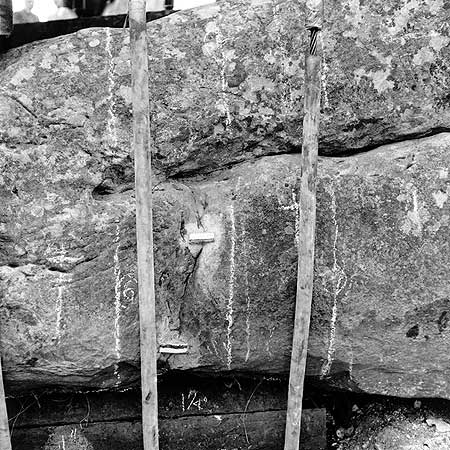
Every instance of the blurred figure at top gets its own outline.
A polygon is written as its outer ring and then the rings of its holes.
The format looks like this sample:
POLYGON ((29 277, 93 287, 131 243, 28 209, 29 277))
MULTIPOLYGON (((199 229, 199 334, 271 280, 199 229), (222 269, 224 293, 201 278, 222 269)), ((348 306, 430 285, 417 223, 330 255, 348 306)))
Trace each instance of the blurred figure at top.
MULTIPOLYGON (((108 3, 103 12, 102 15, 107 16, 111 15, 128 14, 128 0, 113 0, 108 3)), ((165 0, 146 0, 146 11, 165 11, 165 0)))
POLYGON ((35 22, 39 22, 39 17, 34 14, 30 11, 33 9, 34 4, 34 0, 25 0, 25 5, 24 9, 13 13, 13 23, 16 24, 35 22))
POLYGON ((74 19, 78 17, 76 13, 72 9, 67 6, 69 2, 66 0, 54 0, 55 4, 58 8, 56 12, 48 18, 49 21, 56 20, 61 20, 74 19))

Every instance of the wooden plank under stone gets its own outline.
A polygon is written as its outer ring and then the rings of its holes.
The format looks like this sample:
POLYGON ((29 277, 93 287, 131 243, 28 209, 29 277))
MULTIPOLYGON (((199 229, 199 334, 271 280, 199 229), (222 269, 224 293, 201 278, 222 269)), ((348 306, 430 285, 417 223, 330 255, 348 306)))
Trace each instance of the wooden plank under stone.
MULTIPOLYGON (((287 391, 285 380, 274 380, 245 378, 235 379, 215 377, 191 377, 184 374, 176 376, 161 376, 158 381, 158 398, 159 416, 166 419, 194 415, 211 415, 247 412, 286 410, 287 391)), ((16 417, 15 428, 33 427, 62 424, 95 422, 140 420, 141 414, 141 394, 138 389, 121 392, 51 393, 6 399, 10 418, 16 417)), ((309 408, 314 405, 310 401, 309 408)))
MULTIPOLYGON (((287 390, 286 380, 271 378, 248 378, 191 376, 184 373, 161 375, 158 385, 161 449, 182 450, 184 438, 191 449, 214 449, 214 442, 223 442, 223 449, 239 448, 243 441, 247 450, 245 430, 254 450, 257 443, 261 449, 281 449, 284 431, 287 390), (197 445, 198 434, 203 436, 197 445)), ((92 446, 87 450, 119 450, 125 448, 129 450, 141 449, 141 410, 139 389, 122 392, 50 393, 7 399, 8 410, 13 426, 13 450, 58 449, 49 445, 63 435, 68 436, 76 434, 78 447, 84 439, 90 439, 92 446)), ((302 431, 305 447, 318 450, 325 449, 325 409, 307 409, 303 416, 303 423, 308 425, 302 431)), ((307 390, 307 408, 316 407, 308 395, 315 395, 307 390)), ((79 448, 66 446, 66 450, 77 450, 79 448)))
MULTIPOLYGON (((233 450, 237 449, 268 450, 282 450, 286 411, 273 411, 201 416, 191 416, 160 420, 160 449, 165 450, 233 450)), ((15 430, 12 437, 13 450, 61 450, 63 441, 65 448, 72 450, 143 450, 142 441, 142 425, 138 420, 128 422, 102 422, 85 425, 78 423, 52 427, 24 428, 15 430)), ((301 446, 302 450, 326 450, 325 409, 315 409, 313 410, 304 410, 302 418, 302 434, 301 446)))

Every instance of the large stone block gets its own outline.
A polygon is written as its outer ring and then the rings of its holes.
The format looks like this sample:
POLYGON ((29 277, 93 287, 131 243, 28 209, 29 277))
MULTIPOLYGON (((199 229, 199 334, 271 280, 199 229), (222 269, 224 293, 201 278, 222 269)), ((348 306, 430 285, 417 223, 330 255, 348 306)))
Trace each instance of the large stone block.
MULTIPOLYGON (((447 360, 442 358, 448 344, 449 252, 448 153, 450 134, 392 145, 351 157, 321 159, 319 166, 317 244, 309 374, 369 392, 402 395, 449 395, 447 360)), ((98 193, 98 168, 87 154, 55 154, 34 146, 3 153, 4 177, 2 196, 2 339, 7 380, 15 382, 93 387, 125 386, 137 378, 138 342, 133 193, 125 177, 108 192, 98 193)), ((155 237, 158 338, 161 345, 187 343, 190 351, 185 355, 161 356, 161 363, 168 368, 220 371, 233 370, 284 373, 288 370, 295 294, 297 193, 300 158, 296 155, 278 155, 243 164, 201 180, 168 181, 154 186, 155 237), (204 230, 215 233, 215 241, 202 246, 188 243, 189 233, 204 230)))
MULTIPOLYGON (((295 290, 297 189, 302 112, 303 66, 303 8, 298 1, 227 2, 172 16, 148 25, 153 120, 155 181, 154 196, 158 339, 161 344, 189 344, 187 355, 161 356, 161 368, 286 373, 289 363, 295 290), (215 232, 215 242, 202 246, 188 244, 188 233, 200 230, 215 232)), ((328 9, 321 144, 318 196, 318 220, 314 302, 309 353, 309 374, 355 390, 396 395, 449 397, 447 350, 449 306, 448 179, 450 137, 447 133, 368 150, 379 144, 447 129, 449 110, 447 102, 448 10, 443 2, 374 2, 362 5, 342 0, 328 9)), ((67 386, 73 388, 122 388, 137 380, 139 358, 134 225, 133 171, 129 145, 131 132, 129 46, 125 30, 94 29, 17 49, 0 57, 0 296, 0 327, 7 381, 19 390, 39 386, 67 386)))
MULTIPOLYGON (((303 3, 295 0, 225 1, 170 16, 148 24, 150 83, 151 98, 153 103, 154 167, 166 175, 206 171, 267 154, 298 152, 301 145, 305 40, 303 3)), ((320 146, 322 154, 340 154, 449 128, 448 73, 447 62, 450 56, 449 10, 444 0, 407 1, 377 0, 370 2, 338 0, 327 3, 324 38, 325 52, 320 146)), ((112 160, 128 156, 131 131, 129 40, 128 31, 107 28, 82 30, 72 35, 30 45, 10 52, 0 59, 1 108, 0 127, 3 140, 8 145, 46 144, 58 149, 79 149, 112 160)))

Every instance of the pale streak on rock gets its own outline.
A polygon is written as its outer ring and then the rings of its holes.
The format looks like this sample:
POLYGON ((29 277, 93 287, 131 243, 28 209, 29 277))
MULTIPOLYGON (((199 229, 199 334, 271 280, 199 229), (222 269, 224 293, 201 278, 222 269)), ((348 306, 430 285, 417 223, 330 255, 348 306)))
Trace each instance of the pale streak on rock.
POLYGON ((114 288, 115 296, 115 312, 114 327, 115 349, 115 354, 117 361, 115 365, 114 374, 117 380, 117 383, 120 383, 120 375, 118 369, 118 363, 121 358, 121 345, 120 326, 121 304, 121 282, 122 280, 121 273, 119 256, 120 240, 120 228, 118 223, 116 226, 116 237, 115 242, 116 246, 114 254, 114 270, 115 290, 114 288))
POLYGON ((63 301, 63 286, 59 285, 61 286, 58 286, 58 294, 56 306, 56 328, 55 332, 56 334, 56 342, 59 346, 61 334, 62 309, 63 301))
MULTIPOLYGON (((247 250, 247 232, 246 227, 244 222, 241 226, 242 228, 241 236, 242 240, 244 265, 244 293, 246 301, 246 341, 246 351, 245 362, 249 361, 251 349, 250 343, 251 329, 251 323, 250 319, 251 311, 251 301, 249 291, 248 270, 247 261, 248 257, 247 250)), ((241 185, 242 179, 243 178, 239 177, 236 186, 236 190, 238 191, 241 185)))
POLYGON ((249 294, 248 281, 248 273, 246 269, 245 274, 245 284, 246 306, 246 345, 247 349, 245 358, 245 362, 248 362, 250 355, 251 349, 250 342, 251 330, 250 319, 251 303, 249 294))
POLYGON ((205 55, 213 57, 213 58, 220 67, 221 96, 220 103, 217 104, 218 109, 226 115, 225 124, 225 128, 232 124, 231 114, 227 96, 226 64, 229 59, 228 54, 234 55, 234 51, 225 52, 223 47, 226 41, 224 38, 219 26, 216 22, 221 20, 221 15, 219 14, 216 20, 208 23, 206 27, 204 41, 203 51, 205 55), (211 43, 205 43, 210 34, 215 34, 215 42, 212 46, 211 43))
POLYGON ((274 334, 275 327, 272 327, 269 332, 269 336, 266 342, 266 350, 270 357, 272 356, 271 347, 271 341, 273 337, 273 332, 274 334))
POLYGON ((216 339, 212 339, 211 342, 212 348, 213 346, 214 353, 219 359, 221 358, 219 353, 217 349, 217 344, 215 340, 216 339))
MULTIPOLYGON (((221 62, 221 77, 222 91, 221 93, 223 105, 226 115, 226 117, 225 124, 227 128, 231 123, 231 115, 227 97, 226 94, 226 89, 227 85, 226 76, 225 69, 226 71, 226 61, 222 47, 221 48, 222 55, 221 62)), ((221 34, 220 37, 222 39, 221 34)))
POLYGON ((297 202, 296 192, 297 191, 293 190, 291 196, 292 194, 292 203, 289 205, 282 205, 281 204, 280 209, 284 211, 293 211, 295 214, 295 241, 297 248, 299 243, 300 223, 300 206, 298 200, 297 202))
POLYGON ((232 329, 234 321, 233 315, 234 313, 234 297, 235 275, 235 261, 236 239, 235 214, 233 204, 229 208, 231 229, 230 236, 231 241, 230 256, 230 262, 229 283, 228 296, 226 308, 227 334, 226 332, 227 339, 225 347, 227 354, 227 367, 229 371, 231 369, 232 359, 232 329))
POLYGON ((339 228, 336 215, 337 211, 335 192, 333 186, 327 188, 331 198, 331 204, 332 218, 334 230, 333 255, 332 281, 334 285, 333 294, 333 300, 332 313, 330 321, 329 342, 328 344, 327 359, 322 367, 321 374, 321 378, 329 375, 333 362, 335 352, 336 338, 336 329, 338 306, 337 301, 340 294, 345 288, 347 284, 347 276, 345 272, 338 263, 337 250, 337 245, 339 233, 339 228))
POLYGON ((63 286, 64 279, 63 274, 60 274, 59 279, 58 293, 56 301, 56 312, 55 335, 55 340, 57 345, 61 344, 60 343, 62 328, 62 314, 63 306, 64 284, 63 286))
POLYGON ((249 292, 248 269, 247 264, 247 260, 248 256, 247 253, 246 234, 246 230, 245 225, 243 225, 242 234, 243 245, 244 265, 244 285, 245 283, 244 291, 246 302, 246 347, 247 349, 245 358, 245 362, 248 362, 250 355, 251 349, 250 345, 251 327, 250 317, 251 309, 251 302, 249 292))
POLYGON ((318 34, 320 37, 322 50, 323 54, 322 61, 321 87, 323 99, 323 106, 326 110, 330 107, 329 103, 328 90, 328 76, 330 71, 329 67, 327 63, 327 56, 325 52, 325 47, 323 43, 323 33, 318 34))
POLYGON ((112 37, 110 28, 106 28, 106 49, 108 68, 107 72, 108 82, 108 95, 107 99, 108 111, 107 126, 106 130, 107 134, 108 142, 110 142, 112 146, 116 147, 118 145, 117 130, 117 119, 114 113, 114 104, 115 106, 114 97, 115 86, 114 77, 114 66, 112 50, 112 37))
POLYGON ((353 372, 354 357, 353 352, 353 348, 351 348, 349 354, 349 363, 348 372, 350 380, 352 380, 353 372))
POLYGON ((408 186, 407 189, 411 192, 412 200, 412 209, 408 211, 405 220, 401 226, 401 230, 406 234, 410 234, 411 233, 416 236, 420 236, 422 233, 424 225, 428 221, 430 216, 428 212, 424 206, 419 203, 417 188, 414 186, 408 186))

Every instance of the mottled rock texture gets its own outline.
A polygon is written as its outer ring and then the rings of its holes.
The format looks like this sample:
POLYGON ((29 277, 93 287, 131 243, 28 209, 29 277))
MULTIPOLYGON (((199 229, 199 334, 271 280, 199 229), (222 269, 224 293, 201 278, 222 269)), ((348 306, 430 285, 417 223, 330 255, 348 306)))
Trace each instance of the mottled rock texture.
MULTIPOLYGON (((236 162, 269 154, 298 152, 301 144, 305 33, 303 29, 303 2, 292 0, 226 0, 209 6, 173 15, 148 25, 151 99, 154 103, 153 128, 155 136, 154 165, 159 172, 172 175, 202 170, 208 171, 236 162)), ((443 0, 376 0, 369 2, 349 0, 327 1, 324 43, 325 51, 323 110, 320 145, 322 154, 341 154, 402 139, 406 136, 425 134, 449 128, 450 108, 449 102, 450 18, 449 4, 443 0)), ((89 29, 58 39, 31 45, 12 51, 0 60, 1 110, 9 118, 7 127, 2 126, 2 139, 8 145, 30 144, 82 150, 113 161, 128 156, 131 129, 129 43, 128 30, 89 29)))
POLYGON ((450 424, 448 414, 448 404, 444 401, 429 400, 425 402, 425 407, 413 408, 413 400, 409 404, 404 401, 402 405, 396 405, 387 403, 383 405, 379 404, 366 405, 353 416, 354 433, 351 437, 337 440, 335 447, 341 450, 389 450, 393 449, 404 450, 420 450, 424 449, 435 450, 443 450, 450 447, 450 424))
MULTIPOLYGON (((449 343, 448 319, 450 314, 449 208, 448 154, 450 135, 444 134, 430 138, 392 145, 353 157, 323 159, 319 165, 318 224, 314 303, 310 347, 310 374, 369 392, 403 395, 449 395, 447 350, 449 343)), ((102 170, 86 153, 57 153, 42 146, 23 146, 3 152, 2 227, 1 308, 2 340, 7 378, 13 381, 105 387, 134 381, 138 359, 138 340, 133 195, 125 173, 113 192, 97 192, 102 170)), ((231 370, 283 373, 288 369, 295 292, 298 155, 278 155, 245 163, 202 180, 166 181, 154 187, 155 239, 159 337, 160 344, 188 343, 189 354, 160 358, 172 368, 218 371, 231 370), (188 233, 201 230, 215 232, 215 242, 201 246, 188 244, 188 233)))
MULTIPOLYGON (((158 337, 160 344, 189 344, 188 355, 161 357, 161 368, 284 373, 288 370, 295 290, 298 153, 301 133, 303 74, 302 6, 296 1, 227 2, 166 18, 148 26, 151 48, 149 52, 155 140, 153 159, 156 173, 154 196, 158 337), (188 234, 199 229, 215 232, 215 242, 202 246, 188 244, 188 234)), ((394 395, 450 397, 449 362, 446 356, 449 343, 450 289, 448 178, 450 135, 446 134, 392 144, 368 152, 342 157, 387 142, 444 130, 448 122, 448 10, 442 1, 379 2, 365 4, 343 1, 329 5, 321 142, 318 195, 318 222, 314 301, 310 344, 309 374, 354 390, 394 395)), ((133 171, 129 145, 131 129, 129 49, 127 31, 95 29, 14 50, 0 59, 0 296, 0 335, 7 381, 12 388, 25 389, 40 386, 99 388, 124 387, 138 379, 138 336, 134 224, 133 171)))

